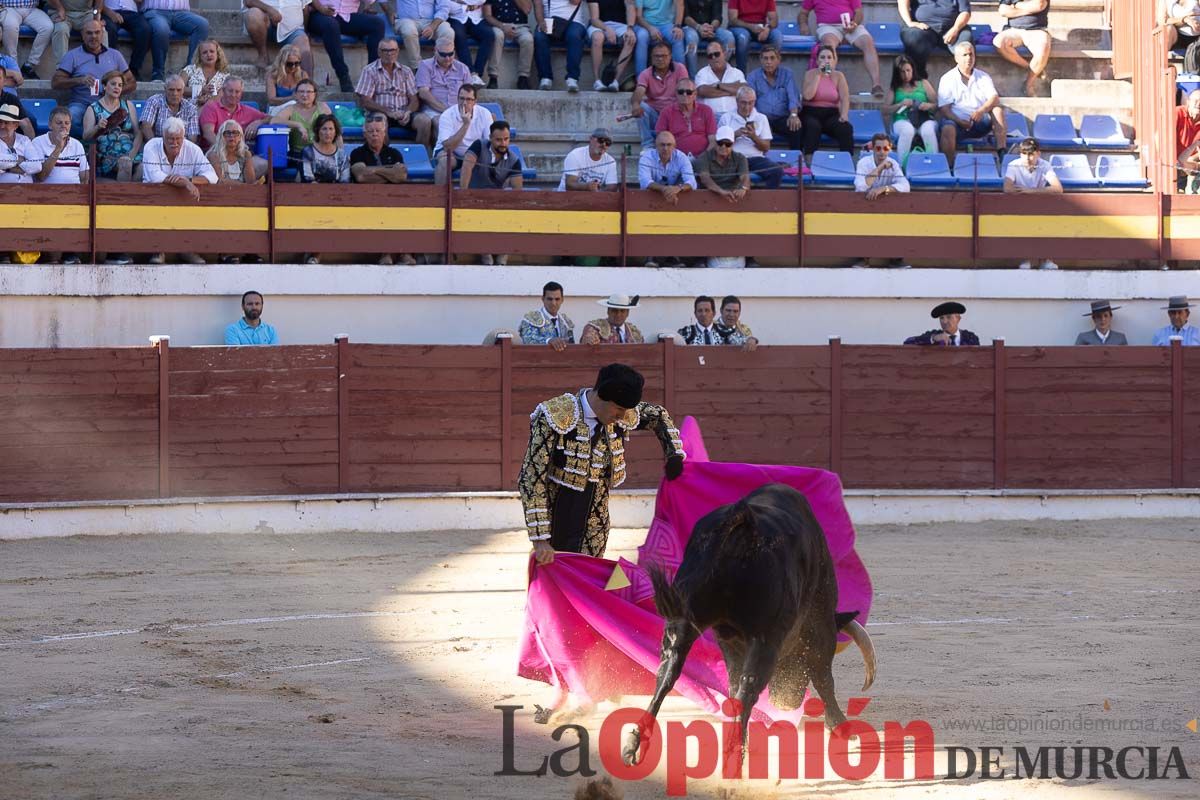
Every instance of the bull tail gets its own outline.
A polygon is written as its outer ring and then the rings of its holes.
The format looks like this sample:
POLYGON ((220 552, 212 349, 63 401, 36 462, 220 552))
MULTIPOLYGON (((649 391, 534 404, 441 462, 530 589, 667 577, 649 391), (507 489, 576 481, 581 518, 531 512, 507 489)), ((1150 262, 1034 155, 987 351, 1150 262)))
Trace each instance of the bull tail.
POLYGON ((658 564, 649 564, 647 568, 647 573, 653 586, 656 606, 660 615, 666 619, 681 618, 685 616, 683 598, 668 577, 662 566, 658 564))

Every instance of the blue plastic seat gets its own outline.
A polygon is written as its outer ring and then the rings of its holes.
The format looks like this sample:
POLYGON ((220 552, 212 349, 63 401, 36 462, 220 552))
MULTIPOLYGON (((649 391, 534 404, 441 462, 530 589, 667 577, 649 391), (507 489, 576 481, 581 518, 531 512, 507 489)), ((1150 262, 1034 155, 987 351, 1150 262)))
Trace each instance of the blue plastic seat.
POLYGON ((794 22, 781 22, 778 27, 782 38, 782 51, 792 53, 809 53, 816 42, 816 37, 811 35, 801 35, 799 31, 799 24, 794 22))
POLYGON ((830 185, 853 186, 855 177, 855 165, 849 153, 842 151, 818 151, 813 154, 811 166, 814 182, 819 184, 830 185))
POLYGON ((1071 117, 1067 115, 1039 114, 1034 121, 1032 134, 1042 148, 1060 148, 1083 147, 1083 141, 1077 134, 1071 117))
POLYGON ((537 177, 537 172, 535 168, 530 167, 523 157, 519 146, 511 143, 510 149, 520 162, 522 166, 522 176, 525 181, 534 181, 537 177))
POLYGON ((1196 89, 1200 88, 1200 75, 1195 75, 1179 74, 1176 83, 1178 88, 1185 96, 1196 89))
POLYGON ((1022 157, 1017 153, 1009 153, 1004 156, 1001 162, 1000 175, 1002 179, 1006 176, 1008 168, 1012 163, 1022 157))
POLYGON ((998 171, 996 157, 993 153, 970 152, 957 154, 955 159, 953 174, 960 188, 971 188, 977 183, 980 189, 994 189, 1003 187, 1003 180, 998 171))
MULTIPOLYGON (((500 104, 496 102, 479 102, 477 105, 488 109, 495 121, 506 120, 503 110, 500 104)), ((517 139, 517 130, 510 125, 510 139, 517 139)))
POLYGON ((881 112, 877 109, 851 109, 849 113, 849 121, 853 128, 854 135, 852 140, 857 144, 866 144, 877 133, 887 133, 881 112))
POLYGON ((1097 157, 1096 168, 1096 176, 1104 188, 1134 188, 1141 189, 1148 186, 1148 182, 1144 177, 1140 161, 1137 156, 1130 154, 1117 155, 1103 154, 1097 157))
MULTIPOLYGON (((801 151, 795 150, 771 150, 763 156, 770 161, 780 165, 785 168, 798 168, 801 161, 801 151)), ((788 186, 794 186, 798 184, 800 175, 789 175, 785 173, 782 179, 781 185, 788 186)), ((755 185, 762 182, 762 178, 756 173, 751 170, 751 182, 755 185)), ((812 175, 805 176, 806 183, 812 181, 812 175)))
POLYGON ((130 102, 137 115, 139 122, 142 120, 142 114, 146 101, 144 100, 134 100, 130 102))
POLYGON ((252 108, 256 110, 261 111, 261 107, 257 101, 243 100, 242 103, 244 105, 252 108))
POLYGON ((907 170, 907 176, 910 184, 915 187, 938 188, 953 188, 956 184, 956 179, 951 173, 946 155, 942 153, 914 153, 909 155, 907 170))
POLYGON ((1100 185, 1088 162, 1086 154, 1079 153, 1055 154, 1050 157, 1050 162, 1060 182, 1064 188, 1077 189, 1099 189, 1100 185))
POLYGON ((21 102, 34 125, 37 133, 42 134, 47 132, 51 112, 58 105, 57 101, 50 99, 22 99, 21 102))
POLYGON ((877 51, 882 54, 898 54, 904 52, 903 44, 900 35, 903 26, 899 23, 891 22, 870 22, 864 24, 874 40, 877 51))
POLYGON ((1130 147, 1130 139, 1124 135, 1120 123, 1113 117, 1109 115, 1085 115, 1082 120, 1079 131, 1080 136, 1088 148, 1103 149, 1123 149, 1130 147))
POLYGON ((994 36, 994 32, 990 25, 986 23, 972 23, 968 26, 971 28, 975 42, 976 52, 983 54, 994 54, 997 50, 990 42, 990 37, 994 36), (989 44, 979 44, 985 33, 989 38, 989 44))
POLYGON ((1006 108, 1005 111, 1005 120, 1007 129, 1007 133, 1006 137, 1009 145, 1023 140, 1030 137, 1029 127, 1027 119, 1022 113, 1006 108))
POLYGON ((415 144, 398 144, 394 147, 402 153, 407 170, 409 181, 432 181, 435 173, 433 165, 429 158, 428 152, 423 145, 415 144))

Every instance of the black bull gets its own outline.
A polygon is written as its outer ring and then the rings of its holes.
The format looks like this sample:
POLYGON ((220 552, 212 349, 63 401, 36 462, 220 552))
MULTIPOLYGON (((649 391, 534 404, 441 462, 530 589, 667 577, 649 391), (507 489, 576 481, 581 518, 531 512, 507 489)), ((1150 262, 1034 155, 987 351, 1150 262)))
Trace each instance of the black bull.
MULTIPOLYGON (((780 709, 796 709, 802 702, 810 680, 825 705, 825 724, 831 728, 846 720, 836 701, 832 671, 838 631, 844 628, 863 652, 866 674, 863 691, 874 681, 875 659, 869 635, 854 619, 858 612, 836 613, 838 597, 835 571, 825 535, 804 495, 784 484, 770 484, 755 490, 738 502, 718 508, 698 521, 672 583, 658 567, 649 567, 657 607, 665 622, 656 690, 647 712, 652 720, 681 673, 690 648, 706 629, 713 628, 724 658, 729 682, 728 695, 740 702, 743 748, 752 709, 768 683, 770 701, 780 709)), ((635 763, 650 719, 630 733, 623 752, 626 762, 635 763)))

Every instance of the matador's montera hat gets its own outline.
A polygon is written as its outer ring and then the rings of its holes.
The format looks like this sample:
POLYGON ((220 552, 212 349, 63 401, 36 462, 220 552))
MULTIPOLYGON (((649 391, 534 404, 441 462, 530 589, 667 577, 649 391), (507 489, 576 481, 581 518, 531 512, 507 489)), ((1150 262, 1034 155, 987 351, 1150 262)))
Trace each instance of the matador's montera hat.
POLYGON ((601 368, 596 381, 595 388, 600 399, 614 403, 623 408, 631 409, 636 407, 641 400, 644 384, 644 377, 633 368, 619 363, 613 363, 601 368))

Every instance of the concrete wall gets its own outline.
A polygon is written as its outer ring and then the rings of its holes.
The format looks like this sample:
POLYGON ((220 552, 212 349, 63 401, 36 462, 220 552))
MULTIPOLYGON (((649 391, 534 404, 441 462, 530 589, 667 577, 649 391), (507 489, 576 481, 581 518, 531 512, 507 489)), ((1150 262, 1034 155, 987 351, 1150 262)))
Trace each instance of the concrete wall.
POLYGON ((676 270, 453 266, 389 267, 347 265, 307 267, 277 266, 125 267, 0 266, 0 347, 73 347, 145 344, 151 334, 169 334, 175 347, 221 343, 223 327, 240 316, 238 297, 249 288, 266 295, 265 319, 278 327, 286 343, 326 343, 337 333, 348 333, 354 342, 478 344, 490 328, 516 328, 521 314, 539 305, 540 286, 553 279, 567 287, 566 311, 578 326, 604 312, 594 301, 613 292, 640 294, 645 298, 630 319, 649 335, 689 323, 693 296, 735 294, 743 298, 743 318, 767 344, 819 344, 838 334, 847 343, 896 343, 933 325, 928 309, 943 299, 959 299, 969 306, 963 325, 986 340, 1003 336, 1010 345, 1071 344, 1076 333, 1091 326, 1083 316, 1091 299, 1108 298, 1124 307, 1116 313, 1116 328, 1125 332, 1133 343, 1148 343, 1153 330, 1167 323, 1163 298, 1181 293, 1200 298, 1200 273, 1151 271, 881 270, 824 269, 676 270))

